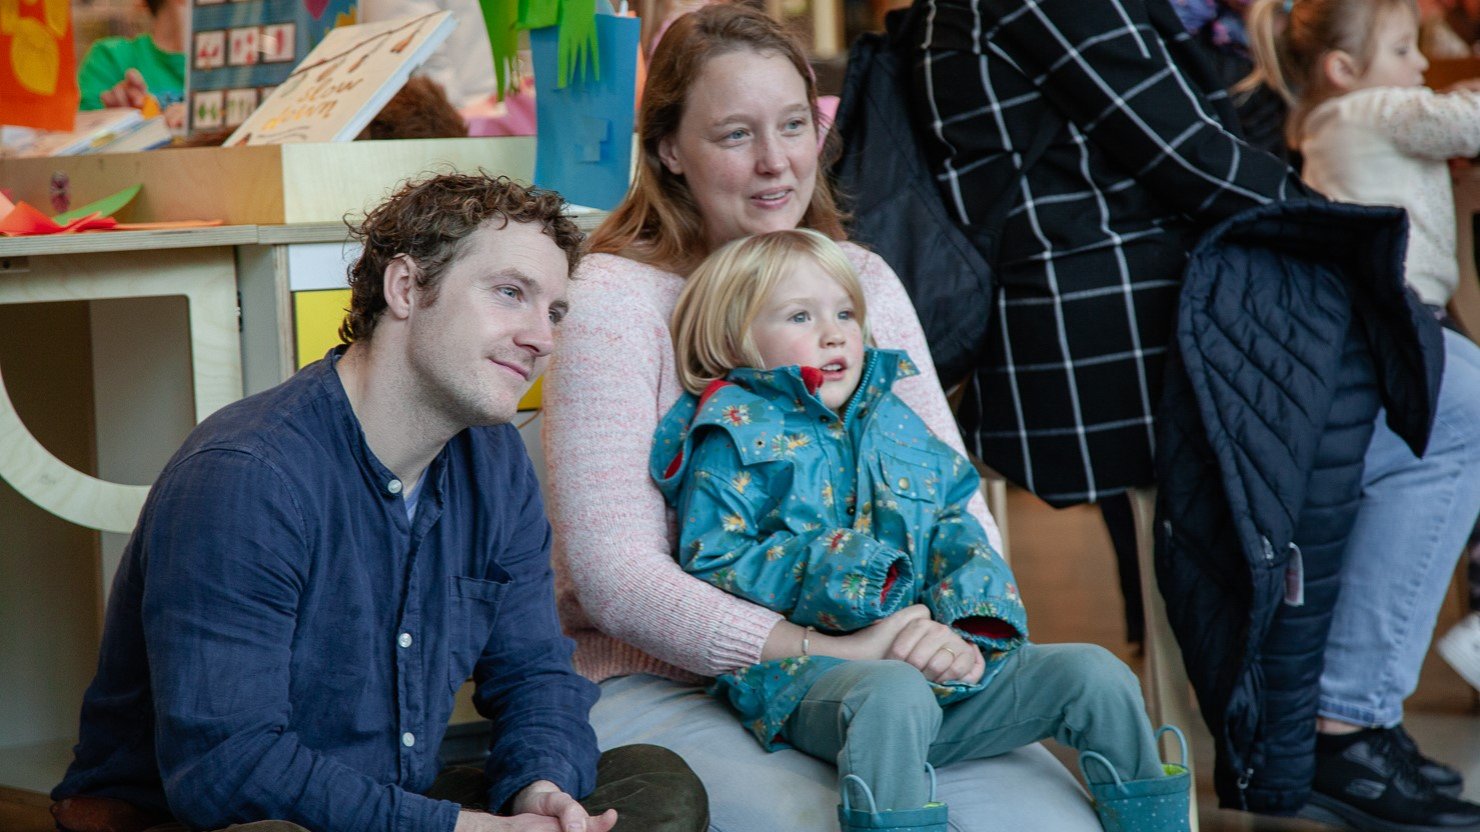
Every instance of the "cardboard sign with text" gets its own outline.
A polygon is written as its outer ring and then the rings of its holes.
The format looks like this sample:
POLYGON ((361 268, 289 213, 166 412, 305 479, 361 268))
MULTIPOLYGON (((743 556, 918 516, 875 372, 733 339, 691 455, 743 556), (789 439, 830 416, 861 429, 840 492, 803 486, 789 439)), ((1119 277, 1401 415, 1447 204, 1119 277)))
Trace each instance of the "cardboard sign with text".
POLYGON ((451 12, 444 11, 412 18, 339 27, 331 31, 225 142, 226 146, 345 141, 352 140, 406 82, 410 75, 451 32, 455 22, 451 12))

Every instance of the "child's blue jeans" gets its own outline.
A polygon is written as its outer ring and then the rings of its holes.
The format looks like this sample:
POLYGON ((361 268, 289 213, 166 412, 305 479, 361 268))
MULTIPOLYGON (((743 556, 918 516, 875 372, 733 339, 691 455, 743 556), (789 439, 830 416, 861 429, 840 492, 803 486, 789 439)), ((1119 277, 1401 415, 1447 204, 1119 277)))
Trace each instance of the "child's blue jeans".
POLYGON ((942 707, 921 672, 903 661, 852 661, 827 672, 810 690, 786 726, 785 739, 799 749, 824 760, 836 762, 840 777, 856 773, 869 785, 880 810, 919 808, 929 799, 925 763, 940 767, 964 760, 991 757, 1052 737, 1069 747, 1103 753, 1129 781, 1163 776, 1159 757, 1136 677, 1126 665, 1101 647, 1084 644, 1029 645, 1017 649, 982 693, 942 707))
POLYGON ((1385 411, 1378 414, 1376 430, 1365 457, 1364 491, 1360 510, 1345 551, 1340 592, 1326 646, 1320 689, 1320 715, 1364 726, 1391 726, 1403 720, 1403 702, 1414 691, 1444 597, 1480 504, 1480 348, 1452 331, 1444 331, 1446 364, 1432 433, 1423 459, 1419 459, 1385 424, 1385 411))

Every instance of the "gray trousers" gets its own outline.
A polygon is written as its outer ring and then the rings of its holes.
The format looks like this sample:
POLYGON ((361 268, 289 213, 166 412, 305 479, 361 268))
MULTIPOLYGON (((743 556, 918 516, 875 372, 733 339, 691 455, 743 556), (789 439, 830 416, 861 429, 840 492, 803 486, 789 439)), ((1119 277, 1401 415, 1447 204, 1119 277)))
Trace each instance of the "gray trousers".
MULTIPOLYGON (((942 706, 919 670, 902 661, 848 662, 827 672, 812 687, 785 728, 785 739, 803 752, 837 764, 839 778, 854 773, 868 784, 880 810, 921 808, 928 800, 929 783, 924 763, 937 767, 1000 755, 1050 737, 1078 750, 1094 750, 1108 757, 1126 781, 1162 777, 1161 764, 1136 677, 1127 666, 1103 648, 1086 644, 1026 645, 1013 653, 985 690, 969 698, 942 706)), ((1110 780, 1110 774, 1090 767, 1089 774, 1097 782, 1110 780)))

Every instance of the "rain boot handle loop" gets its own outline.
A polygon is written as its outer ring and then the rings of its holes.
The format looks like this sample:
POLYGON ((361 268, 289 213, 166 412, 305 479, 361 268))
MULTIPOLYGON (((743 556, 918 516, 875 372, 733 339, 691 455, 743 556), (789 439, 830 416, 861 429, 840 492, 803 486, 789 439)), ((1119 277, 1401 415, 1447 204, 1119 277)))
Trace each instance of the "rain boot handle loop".
POLYGON ((852 808, 849 798, 850 784, 856 785, 862 792, 867 801, 869 814, 878 815, 878 810, 874 797, 870 788, 862 778, 854 774, 848 774, 842 778, 840 786, 842 807, 845 812, 851 812, 852 808))
MULTIPOLYGON (((854 784, 861 790, 868 803, 869 813, 874 814, 878 813, 876 802, 871 790, 865 781, 856 774, 848 774, 842 778, 840 786, 842 807, 845 812, 853 810, 849 798, 849 784, 854 784)), ((930 785, 928 802, 934 804, 937 800, 937 779, 936 772, 933 766, 927 762, 925 768, 929 778, 930 785)))
POLYGON ((1188 759, 1188 749, 1186 739, 1182 731, 1175 726, 1171 725, 1165 725, 1157 730, 1156 737, 1158 745, 1162 736, 1167 733, 1173 734, 1177 739, 1180 749, 1180 758, 1176 763, 1177 766, 1186 767, 1188 759))
POLYGON ((1078 761, 1080 770, 1086 782, 1091 784, 1095 782, 1089 777, 1086 761, 1094 761, 1099 763, 1109 772, 1118 791, 1124 791, 1125 787, 1119 773, 1107 758, 1098 752, 1086 750, 1080 753, 1078 761))
MULTIPOLYGON (((1088 773, 1086 762, 1091 761, 1097 762, 1110 773, 1117 790, 1124 791, 1124 783, 1117 769, 1106 757, 1097 752, 1085 750, 1080 753, 1079 760, 1079 768, 1087 783, 1093 782, 1088 773)), ((1163 734, 1172 733, 1178 741, 1181 756, 1179 762, 1175 764, 1181 767, 1185 767, 1188 756, 1188 751, 1185 736, 1176 726, 1166 725, 1157 730, 1156 737, 1158 744, 1163 734)))

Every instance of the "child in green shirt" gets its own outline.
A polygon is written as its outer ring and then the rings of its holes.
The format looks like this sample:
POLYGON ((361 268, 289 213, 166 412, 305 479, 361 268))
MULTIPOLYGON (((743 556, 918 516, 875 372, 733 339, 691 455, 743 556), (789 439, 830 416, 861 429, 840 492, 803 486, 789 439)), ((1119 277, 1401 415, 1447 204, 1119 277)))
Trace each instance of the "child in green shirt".
POLYGON ((114 37, 97 40, 86 53, 79 70, 80 109, 89 110, 110 106, 126 106, 142 108, 151 94, 163 109, 183 101, 185 73, 185 34, 188 28, 189 0, 146 0, 152 20, 151 32, 132 38, 114 37))

